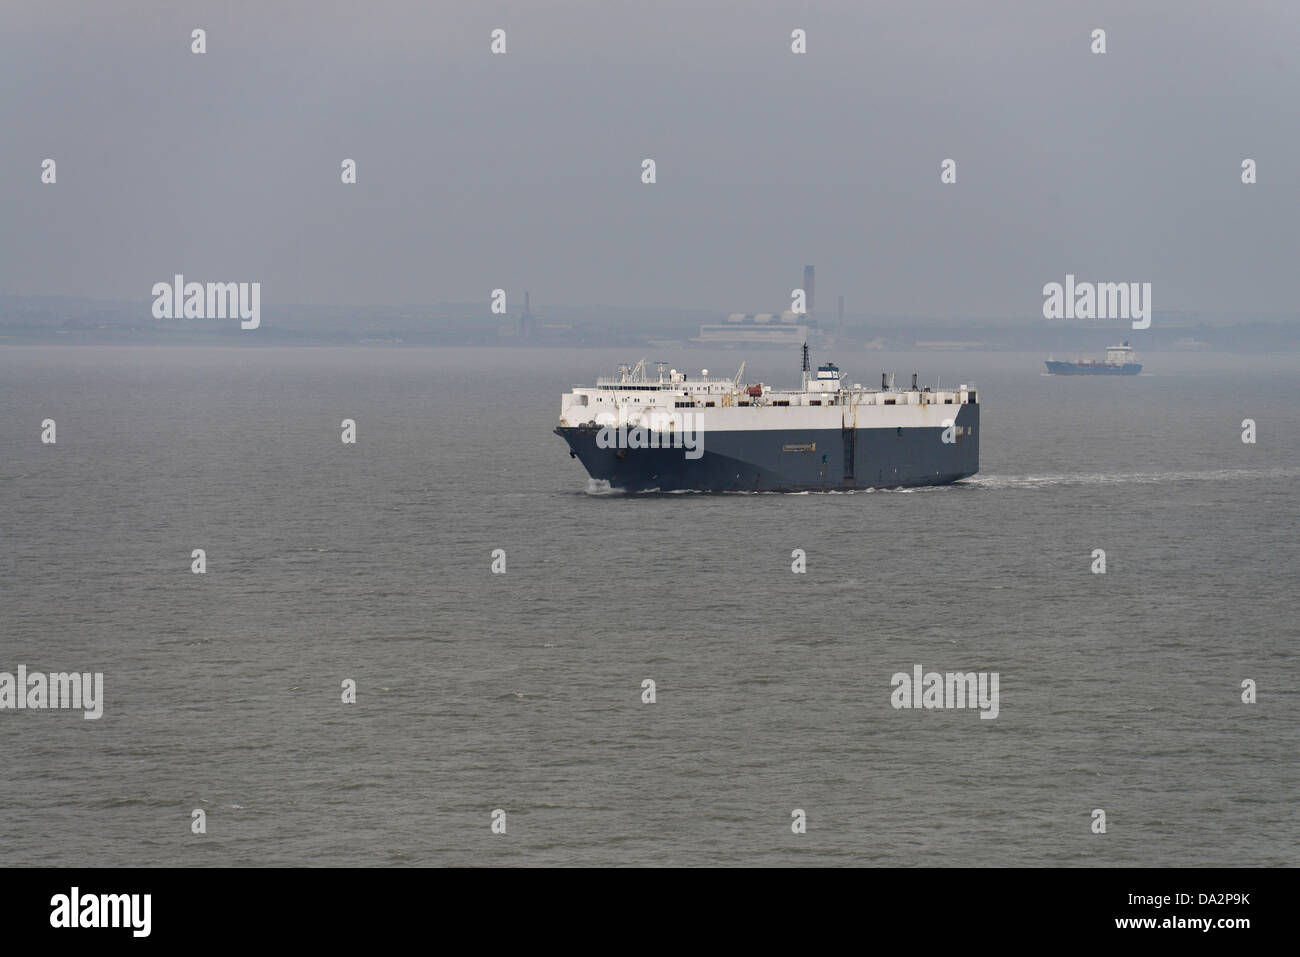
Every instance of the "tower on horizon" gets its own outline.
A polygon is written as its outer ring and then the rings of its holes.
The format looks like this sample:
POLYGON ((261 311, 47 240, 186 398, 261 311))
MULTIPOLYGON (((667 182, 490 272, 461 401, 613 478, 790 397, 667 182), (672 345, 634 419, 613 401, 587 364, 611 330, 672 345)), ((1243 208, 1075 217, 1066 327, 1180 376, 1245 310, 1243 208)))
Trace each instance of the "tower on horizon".
POLYGON ((530 291, 525 291, 525 296, 524 309, 519 321, 519 333, 520 337, 525 337, 529 335, 532 330, 530 328, 534 321, 531 311, 530 304, 530 291))

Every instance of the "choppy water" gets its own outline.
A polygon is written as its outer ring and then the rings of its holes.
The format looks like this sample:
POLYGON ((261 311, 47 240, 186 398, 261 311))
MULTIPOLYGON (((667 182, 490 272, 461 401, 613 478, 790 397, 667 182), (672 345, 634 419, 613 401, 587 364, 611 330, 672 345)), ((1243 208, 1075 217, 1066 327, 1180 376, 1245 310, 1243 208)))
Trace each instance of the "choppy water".
MULTIPOLYGON (((1037 354, 835 355, 853 379, 870 383, 882 367, 980 386, 982 473, 957 487, 916 491, 793 495, 598 495, 552 429, 562 391, 634 356, 592 351, 0 347, 0 669, 104 671, 106 704, 99 722, 68 712, 1 711, 0 842, 7 864, 884 864, 1297 865, 1297 513, 1300 491, 1295 357, 1142 356, 1150 375, 1128 378, 1046 378, 1037 354), (892 709, 890 677, 914 667, 1000 673, 1000 713, 892 709), (208 574, 190 574, 191 549, 207 550, 208 574), (57 446, 39 443, 42 419, 57 420, 57 446), (1108 574, 1090 574, 1092 548, 1107 550, 1108 574), (1090 834, 1091 809, 1106 809, 1108 834, 1090 834), (358 444, 340 443, 341 419, 358 421, 358 444), (1244 678, 1259 682, 1258 704, 1240 703, 1244 678), (1240 442, 1245 417, 1258 421, 1259 444, 1240 442), (807 575, 791 574, 792 549, 807 550, 807 575), (507 574, 489 573, 494 548, 507 550, 507 574), (507 811, 507 834, 491 834, 491 810, 507 811), (189 831, 194 808, 207 811, 207 835, 189 831), (341 681, 357 681, 357 704, 341 704, 341 681), (807 811, 808 833, 790 832, 794 808, 807 811), (657 703, 641 703, 643 679, 657 682, 657 703)), ((782 386, 797 381, 797 357, 751 353, 749 375, 782 386)), ((670 359, 730 372, 742 355, 693 353, 670 359)))

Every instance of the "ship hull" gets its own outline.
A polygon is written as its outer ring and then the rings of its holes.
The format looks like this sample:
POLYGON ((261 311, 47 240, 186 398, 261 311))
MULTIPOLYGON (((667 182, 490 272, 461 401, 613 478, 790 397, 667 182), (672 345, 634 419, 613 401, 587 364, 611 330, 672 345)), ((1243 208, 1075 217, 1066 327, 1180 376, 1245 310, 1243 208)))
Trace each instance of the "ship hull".
POLYGON ((953 424, 961 431, 954 442, 943 442, 943 427, 796 429, 757 429, 705 432, 699 458, 689 459, 682 448, 601 448, 597 440, 600 429, 589 426, 555 428, 593 479, 606 481, 614 488, 629 491, 822 491, 945 485, 978 472, 979 405, 962 404, 953 424))
POLYGON ((1137 363, 1130 363, 1122 365, 1101 365, 1083 366, 1075 363, 1049 360, 1045 363, 1050 374, 1057 375, 1137 375, 1142 370, 1142 365, 1137 363))

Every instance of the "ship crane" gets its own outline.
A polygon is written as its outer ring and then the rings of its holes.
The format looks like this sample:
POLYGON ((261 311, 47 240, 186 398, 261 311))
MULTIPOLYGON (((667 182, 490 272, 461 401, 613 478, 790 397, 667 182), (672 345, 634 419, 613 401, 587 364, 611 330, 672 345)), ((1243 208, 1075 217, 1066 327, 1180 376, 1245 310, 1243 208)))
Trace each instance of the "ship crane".
POLYGON ((748 361, 742 361, 739 370, 733 380, 733 390, 739 390, 743 377, 747 362, 748 361))

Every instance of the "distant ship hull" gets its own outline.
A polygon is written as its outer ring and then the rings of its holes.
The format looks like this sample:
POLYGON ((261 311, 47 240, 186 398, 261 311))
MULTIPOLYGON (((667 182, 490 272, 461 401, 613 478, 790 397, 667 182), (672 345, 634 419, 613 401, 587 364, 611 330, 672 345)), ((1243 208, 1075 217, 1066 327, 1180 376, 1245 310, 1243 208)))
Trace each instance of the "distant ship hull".
POLYGON ((1096 363, 1078 363, 1048 360, 1046 364, 1049 373, 1055 375, 1137 375, 1142 370, 1142 365, 1137 363, 1130 363, 1119 365, 1096 363))
POLYGON ((599 429, 588 426, 562 426, 555 429, 593 478, 606 481, 614 488, 629 491, 751 491, 772 492, 819 491, 945 485, 977 473, 979 467, 978 440, 979 406, 972 403, 942 411, 956 414, 954 424, 960 430, 955 442, 943 442, 943 427, 795 429, 704 431, 701 458, 687 459, 682 448, 600 448, 597 441, 599 429))

